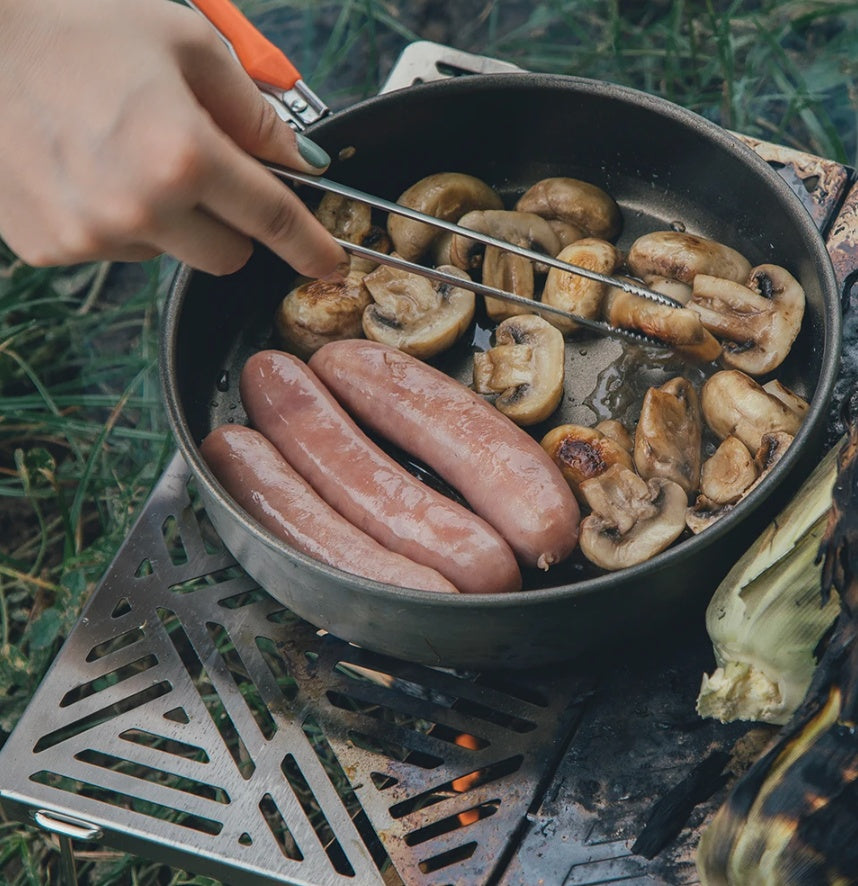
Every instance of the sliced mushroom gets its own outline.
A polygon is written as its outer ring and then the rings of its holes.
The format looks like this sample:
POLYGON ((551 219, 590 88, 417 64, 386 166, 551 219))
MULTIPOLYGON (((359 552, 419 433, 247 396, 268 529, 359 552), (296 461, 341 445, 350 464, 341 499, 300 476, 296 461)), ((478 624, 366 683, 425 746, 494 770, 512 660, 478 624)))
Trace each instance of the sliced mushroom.
POLYGON ((750 263, 739 253, 726 245, 696 235, 674 231, 657 231, 640 236, 632 245, 627 258, 627 264, 633 274, 643 279, 655 276, 666 277, 691 285, 697 274, 703 273, 739 282, 747 279, 751 268, 750 263))
POLYGON ((610 325, 640 332, 665 343, 686 359, 704 363, 717 359, 721 352, 721 345, 705 328, 696 313, 686 308, 674 308, 628 292, 617 287, 609 287, 606 293, 603 305, 603 316, 610 325))
POLYGON ((655 275, 644 277, 644 283, 648 288, 671 298, 683 305, 687 305, 692 296, 692 286, 686 283, 666 277, 655 275))
MULTIPOLYGON (((473 176, 460 173, 438 173, 423 178, 401 194, 397 202, 403 205, 440 219, 455 222, 468 212, 477 209, 502 209, 503 205, 500 197, 483 181, 473 176)), ((425 255, 441 232, 438 228, 397 215, 391 214, 388 219, 388 229, 395 251, 408 260, 416 261, 425 255)))
POLYGON ((561 249, 580 239, 587 237, 587 232, 579 225, 560 219, 547 219, 548 223, 559 239, 561 249))
POLYGON ((785 405, 780 399, 764 390, 754 379, 738 370, 723 370, 710 377, 703 386, 701 397, 703 415, 708 425, 721 440, 734 434, 751 450, 755 452, 759 449, 763 435, 779 431, 793 436, 797 431, 802 417, 785 405))
MULTIPOLYGON (((601 315, 602 303, 608 288, 607 284, 552 267, 547 276, 542 296, 543 302, 589 319, 598 319, 601 315)), ((612 274, 621 261, 620 253, 610 242, 595 238, 583 238, 562 249, 557 258, 563 261, 606 275, 612 274)), ((579 324, 564 318, 549 315, 545 318, 564 333, 573 332, 580 328, 579 324)))
POLYGON ((550 430, 541 441, 542 446, 558 466, 573 492, 579 500, 583 499, 579 485, 586 480, 604 473, 612 464, 619 464, 630 469, 633 467, 630 452, 615 441, 595 428, 571 424, 564 424, 550 430))
POLYGON ((366 308, 372 301, 369 292, 363 284, 364 273, 351 270, 343 283, 335 283, 322 280, 306 280, 292 290, 282 301, 275 316, 275 324, 277 331, 287 348, 303 358, 308 357, 328 341, 362 337, 362 316, 366 308))
POLYGON ((679 485, 668 479, 656 478, 646 481, 629 469, 617 464, 598 477, 584 481, 580 488, 592 512, 580 524, 579 546, 587 559, 606 570, 616 570, 644 562, 665 549, 679 537, 685 528, 687 495, 679 485))
POLYGON ((635 435, 634 462, 639 473, 645 479, 660 477, 672 480, 690 494, 698 489, 702 456, 702 420, 697 392, 687 379, 677 376, 659 387, 650 387, 644 398, 635 435))
POLYGON ((518 201, 515 208, 520 211, 534 213, 548 219, 555 219, 576 225, 582 228, 592 237, 609 240, 614 239, 618 234, 622 225, 621 213, 616 201, 602 189, 590 183, 572 178, 554 177, 540 180, 525 192, 518 201))
MULTIPOLYGON (((385 230, 372 223, 371 210, 368 205, 327 191, 320 202, 315 213, 316 217, 331 234, 348 242, 388 254, 391 249, 391 243, 385 230)), ((377 267, 378 263, 370 259, 351 255, 351 270, 367 273, 377 267)))
MULTIPOLYGON (((453 234, 450 251, 453 264, 468 270, 482 266, 482 282, 486 285, 505 290, 529 299, 534 299, 534 263, 529 259, 492 246, 484 247, 476 241, 459 234, 453 234)), ((458 222, 460 226, 483 233, 517 246, 554 256, 560 251, 560 241, 548 223, 536 214, 501 210, 475 210, 464 215, 458 222)), ((530 312, 528 308, 511 304, 488 296, 485 300, 488 315, 491 319, 498 320, 530 312)))
POLYGON ((494 402, 498 409, 519 425, 531 425, 544 420, 557 408, 563 393, 564 365, 564 341, 561 333, 538 315, 530 314, 510 318, 502 322, 495 331, 496 345, 487 352, 474 353, 474 389, 481 394, 498 394, 494 402))
POLYGON ((787 356, 800 329, 805 307, 805 291, 790 273, 781 267, 769 264, 754 267, 745 285, 706 274, 698 274, 694 279, 692 299, 688 306, 699 314, 705 327, 722 340, 723 353, 721 358, 724 365, 754 375, 763 375, 777 368, 787 356))
MULTIPOLYGON (((729 501, 718 501, 701 492, 694 504, 686 513, 686 524, 694 534, 698 534, 734 509, 739 502, 761 483, 786 452, 793 439, 791 435, 781 432, 762 435, 760 447, 751 461, 754 478, 736 499, 729 501)), ((750 453, 741 441, 736 442, 744 448, 748 458, 751 459, 750 453)), ((736 482, 737 486, 743 481, 737 475, 736 482)), ((724 442, 738 439, 729 436, 724 442)), ((742 468, 743 473, 748 469, 742 468)))
POLYGON ((752 454, 737 436, 729 436, 722 441, 712 456, 704 462, 701 470, 700 493, 717 504, 735 503, 757 478, 758 471, 752 454))
MULTIPOLYGON (((363 314, 363 331, 369 339, 390 345, 421 359, 428 359, 449 347, 466 331, 474 316, 475 298, 472 292, 446 283, 435 282, 421 276, 385 266, 381 266, 363 279, 374 302, 367 307, 363 314)), ((446 272, 468 280, 468 274, 452 266, 441 267, 446 272)))
POLYGON ((613 419, 607 419, 596 424, 595 429, 615 442, 629 453, 633 451, 634 442, 628 431, 620 421, 613 419))
POLYGON ((809 403, 793 391, 776 379, 772 379, 762 385, 763 389, 768 393, 776 397, 782 402, 792 411, 802 419, 809 408, 809 403))

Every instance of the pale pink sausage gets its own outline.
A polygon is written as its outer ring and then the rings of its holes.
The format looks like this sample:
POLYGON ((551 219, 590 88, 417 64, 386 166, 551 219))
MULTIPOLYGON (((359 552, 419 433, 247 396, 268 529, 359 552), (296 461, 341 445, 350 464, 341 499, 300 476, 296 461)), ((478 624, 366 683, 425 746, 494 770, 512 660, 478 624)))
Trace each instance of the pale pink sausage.
POLYGON ((456 588, 436 571, 385 549, 330 508, 288 464, 276 448, 256 431, 240 425, 224 425, 212 431, 201 444, 201 453, 223 487, 236 502, 271 533, 309 556, 350 573, 401 587, 456 593, 456 588))
POLYGON ((436 369, 393 348, 366 340, 348 340, 327 344, 314 354, 309 364, 356 420, 429 465, 463 495, 473 509, 500 532, 523 563, 545 569, 570 555, 578 541, 579 506, 558 468, 536 441, 473 391, 436 369))
POLYGON ((279 350, 253 354, 243 369, 240 384, 241 398, 253 426, 272 442, 291 465, 331 507, 386 548, 439 571, 463 593, 513 592, 521 587, 521 575, 513 552, 499 534, 484 520, 415 479, 367 438, 305 363, 279 350))

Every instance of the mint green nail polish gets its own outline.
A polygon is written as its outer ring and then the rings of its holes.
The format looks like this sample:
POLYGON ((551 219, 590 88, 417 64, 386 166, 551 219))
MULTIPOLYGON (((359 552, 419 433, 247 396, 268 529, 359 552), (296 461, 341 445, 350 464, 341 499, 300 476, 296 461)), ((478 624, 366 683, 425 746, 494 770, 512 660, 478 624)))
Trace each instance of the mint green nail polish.
POLYGON ((297 147, 302 158, 313 167, 319 169, 324 169, 330 164, 331 159, 327 152, 322 149, 319 145, 301 133, 296 134, 297 147))

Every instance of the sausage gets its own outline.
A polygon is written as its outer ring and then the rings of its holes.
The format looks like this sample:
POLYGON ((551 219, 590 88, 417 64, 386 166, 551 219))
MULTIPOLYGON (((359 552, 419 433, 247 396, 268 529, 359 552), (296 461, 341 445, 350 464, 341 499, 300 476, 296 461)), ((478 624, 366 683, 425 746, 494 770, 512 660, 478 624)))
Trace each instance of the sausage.
POLYGON ((535 440, 468 388, 434 368, 390 347, 363 340, 348 340, 324 345, 310 360, 311 367, 357 420, 425 462, 463 495, 473 509, 501 533, 524 564, 545 569, 567 557, 577 545, 579 514, 578 504, 557 466, 535 440))
POLYGON ((218 480, 231 497, 254 518, 277 537, 310 556, 327 564, 363 577, 403 587, 456 593, 457 589, 436 571, 387 550, 351 524, 326 504, 288 464, 276 448, 258 432, 240 425, 224 425, 211 432, 200 446, 201 453, 218 480))
POLYGON ((288 353, 265 350, 252 356, 244 366, 239 384, 242 400, 251 422, 332 508, 388 549, 439 571, 463 593, 487 593, 513 591, 521 588, 521 575, 513 551, 490 525, 464 507, 418 481, 370 441, 306 364, 288 353))

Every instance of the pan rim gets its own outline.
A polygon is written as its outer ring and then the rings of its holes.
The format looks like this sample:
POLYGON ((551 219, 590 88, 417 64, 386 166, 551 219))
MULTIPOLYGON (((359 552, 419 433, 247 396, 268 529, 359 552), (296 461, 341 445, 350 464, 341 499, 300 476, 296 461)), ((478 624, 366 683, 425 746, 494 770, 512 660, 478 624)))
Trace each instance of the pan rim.
MULTIPOLYGON (((644 586, 676 560, 713 546, 776 492, 796 465, 810 437, 818 433, 826 420, 837 377, 841 344, 841 319, 837 284, 832 263, 822 235, 804 206, 782 178, 757 154, 733 134, 691 110, 649 93, 607 81, 568 75, 519 72, 476 75, 421 84, 366 99, 334 114, 338 120, 387 103, 404 92, 416 95, 481 90, 488 81, 500 89, 546 87, 577 91, 598 97, 610 97, 644 107, 694 129, 699 135, 754 169, 790 217, 790 221, 807 241, 824 298, 823 327, 826 332, 820 359, 820 371, 809 409, 795 440, 764 482, 730 512, 701 534, 688 538, 643 563, 573 583, 507 593, 452 595, 395 586, 367 579, 318 561, 286 544, 252 519, 223 489, 202 458, 190 431, 176 385, 175 340, 184 299, 192 276, 203 274, 182 264, 175 273, 164 310, 159 365, 169 422, 178 447, 197 478, 228 512, 237 525, 263 541, 268 548, 328 580, 345 583, 379 600, 404 600, 415 606, 454 608, 475 606, 486 610, 517 609, 556 601, 589 597, 615 585, 620 576, 624 583, 644 586)), ((308 133, 324 125, 324 120, 309 128, 308 133)))

